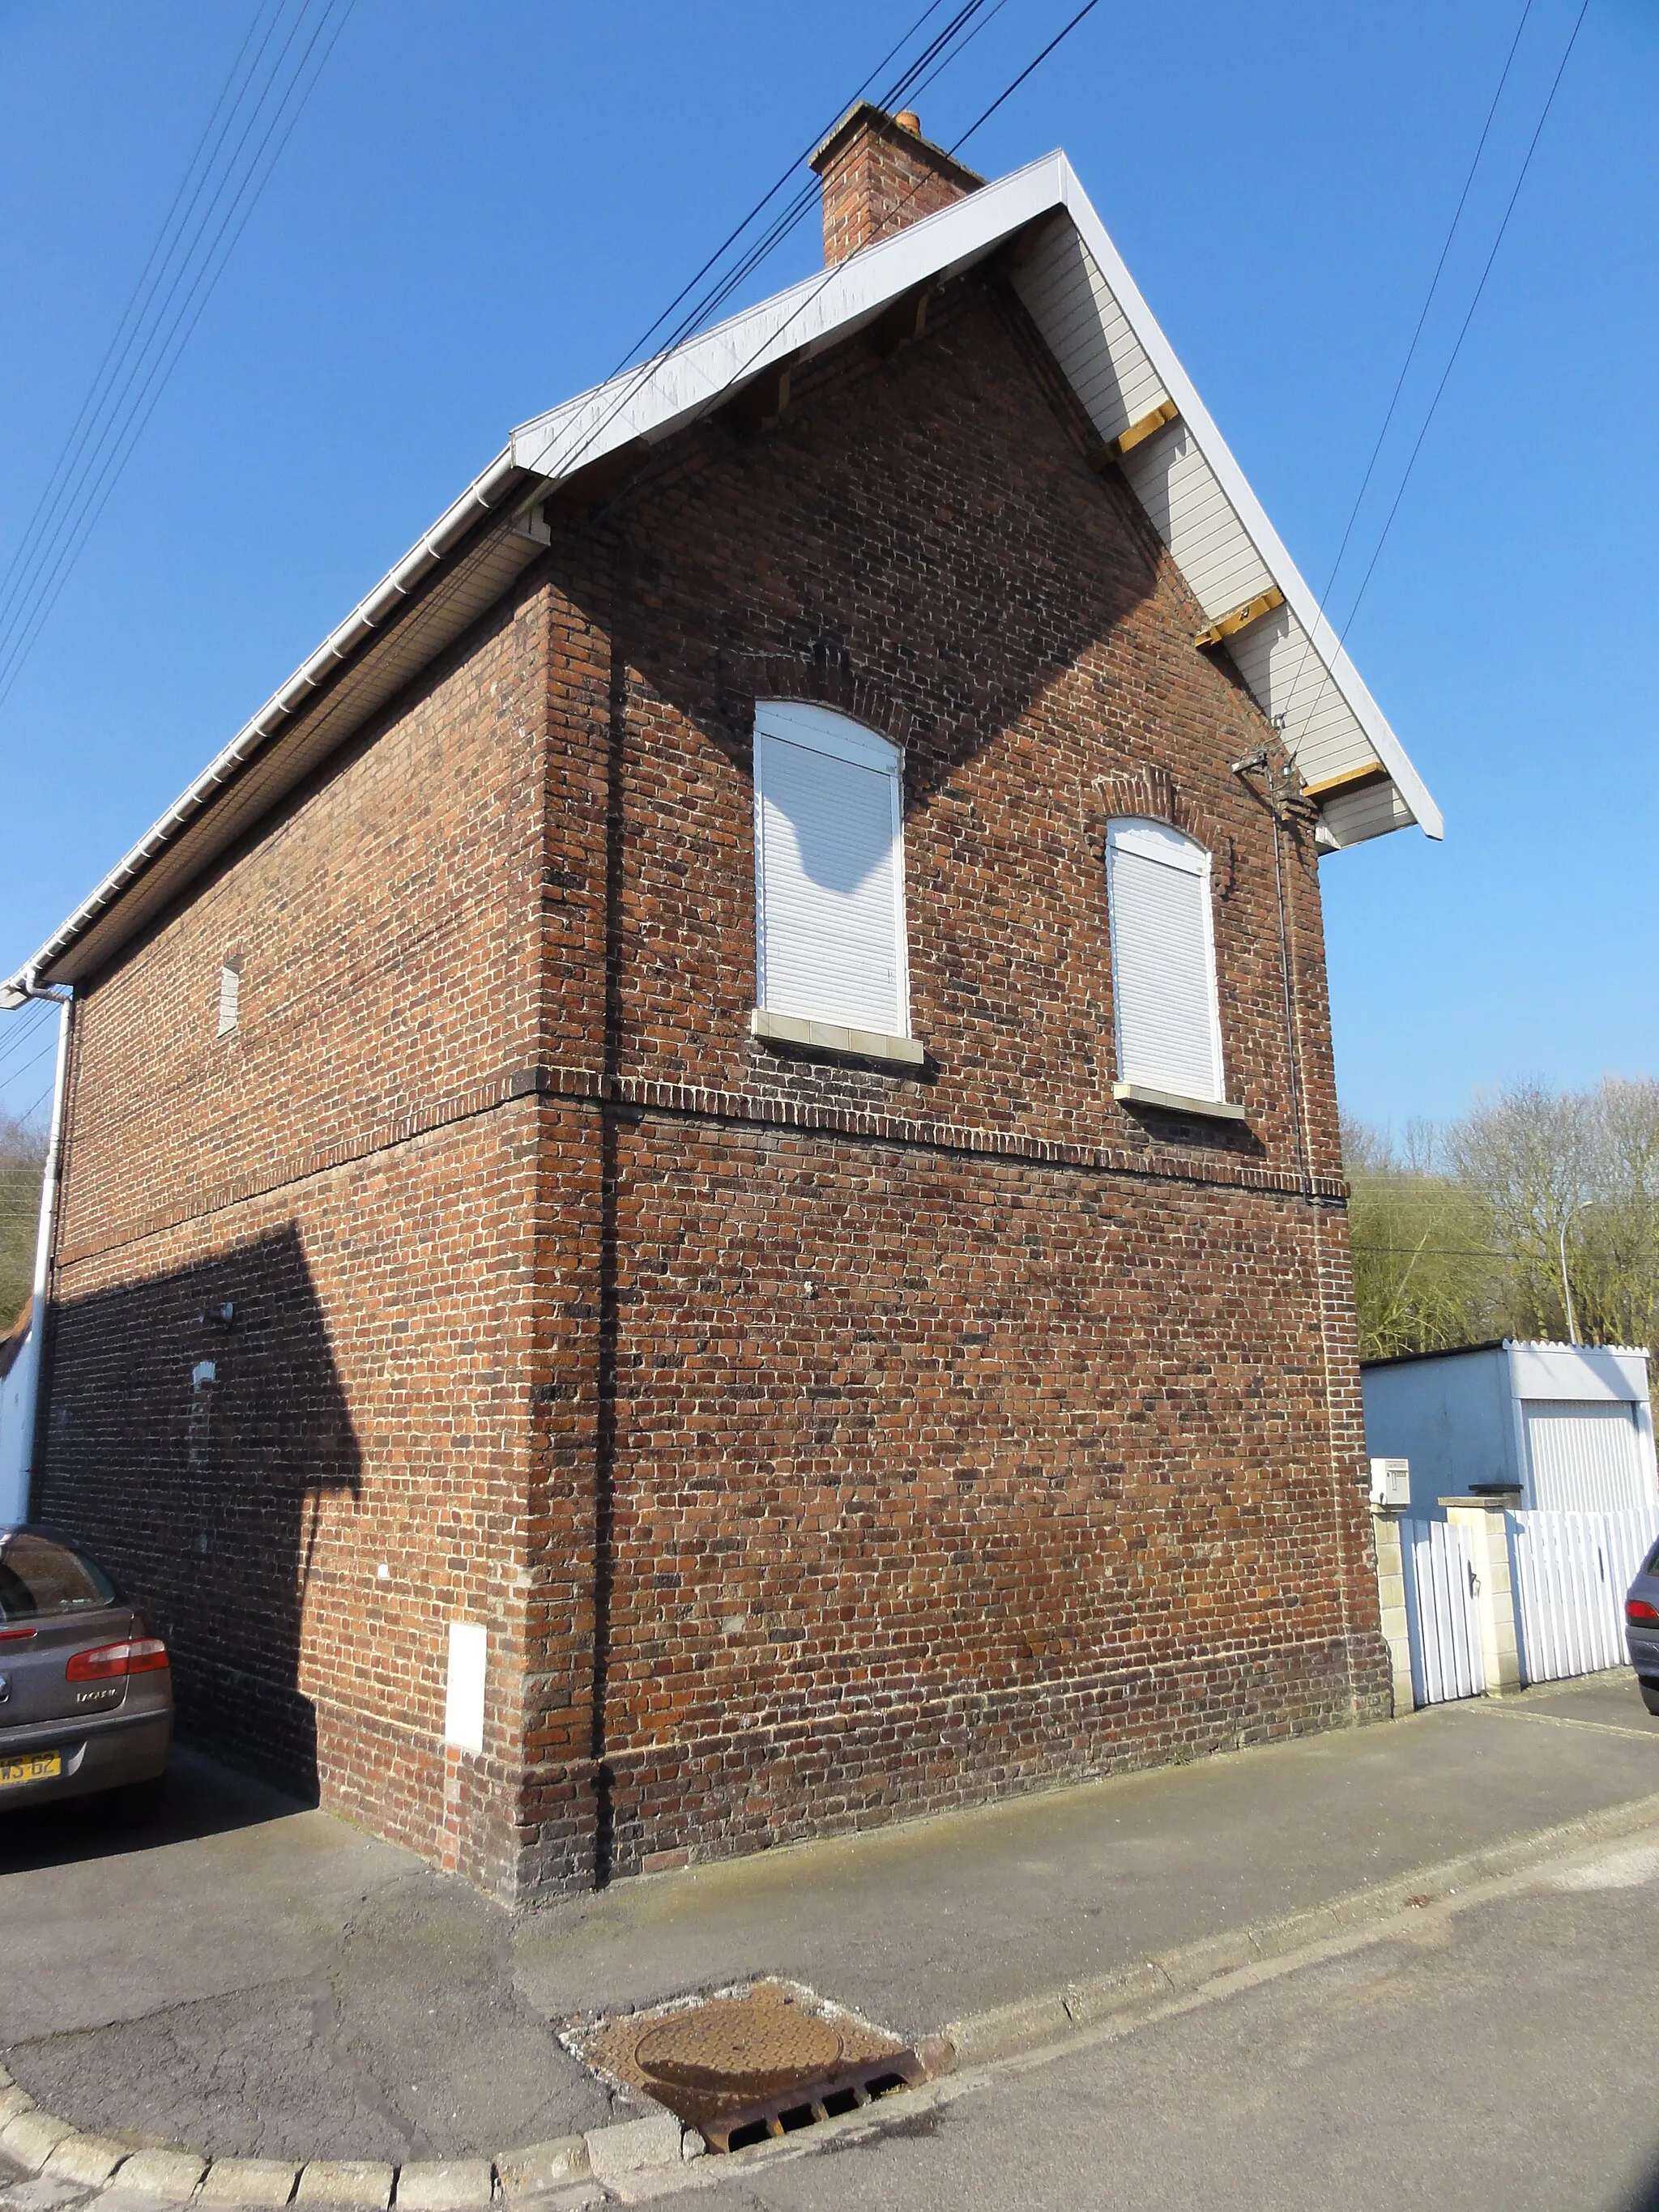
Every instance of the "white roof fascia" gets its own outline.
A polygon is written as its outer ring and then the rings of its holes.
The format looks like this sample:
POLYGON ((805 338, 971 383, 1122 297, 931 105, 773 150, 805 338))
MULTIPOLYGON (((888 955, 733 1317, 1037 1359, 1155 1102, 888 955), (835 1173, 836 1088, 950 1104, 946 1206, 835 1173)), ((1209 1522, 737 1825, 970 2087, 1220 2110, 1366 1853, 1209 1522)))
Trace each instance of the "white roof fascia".
POLYGON ((860 325, 917 287, 969 265, 1033 220, 1064 204, 1065 157, 1053 153, 943 209, 637 368, 629 370, 514 431, 512 450, 516 465, 556 480, 640 438, 659 441, 702 410, 716 406, 773 364, 842 342, 860 325))
POLYGON ((416 589, 483 515, 501 504, 503 493, 518 475, 506 447, 240 730, 21 968, 0 988, 0 991, 33 994, 57 961, 307 703, 321 685, 398 614, 416 589))
POLYGON ((327 678, 372 639, 422 580, 527 471, 555 481, 641 438, 654 443, 732 395, 773 365, 836 344, 914 289, 968 267, 1045 214, 1061 210, 1073 224, 1246 535, 1406 807, 1431 837, 1444 834, 1440 812, 1278 537, 1107 234, 1064 155, 1056 150, 947 207, 517 428, 502 453, 256 714, 4 988, 29 991, 295 716, 327 678))
POLYGON ((1437 839, 1444 835, 1441 812, 1275 532, 1167 338, 1144 300, 1064 155, 1056 153, 1066 209, 1264 564, 1311 643, 1311 647, 1425 834, 1437 839))

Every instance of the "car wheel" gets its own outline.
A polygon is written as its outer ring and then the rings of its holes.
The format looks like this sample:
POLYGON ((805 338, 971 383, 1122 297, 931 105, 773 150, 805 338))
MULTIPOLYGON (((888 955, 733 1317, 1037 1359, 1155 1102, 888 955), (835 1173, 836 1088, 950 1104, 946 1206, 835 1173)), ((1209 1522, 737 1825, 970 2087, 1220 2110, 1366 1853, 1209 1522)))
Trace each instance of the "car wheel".
POLYGON ((1659 1684, 1641 1680, 1638 1685, 1645 1708, 1650 1714, 1659 1717, 1659 1684))

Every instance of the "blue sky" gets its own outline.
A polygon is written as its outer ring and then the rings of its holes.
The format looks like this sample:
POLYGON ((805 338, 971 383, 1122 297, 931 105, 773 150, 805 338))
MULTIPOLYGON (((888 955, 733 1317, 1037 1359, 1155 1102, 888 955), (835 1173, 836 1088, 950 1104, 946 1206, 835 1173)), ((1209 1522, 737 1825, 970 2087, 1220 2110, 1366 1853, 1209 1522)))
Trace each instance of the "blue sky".
MULTIPOLYGON (((606 374, 738 216, 830 122, 912 13, 853 0, 721 6, 360 0, 164 398, 0 717, 0 973, 24 957, 524 418, 606 374)), ((1340 1085, 1351 1109, 1380 1121, 1447 1116, 1509 1079, 1656 1073, 1651 845, 1659 798, 1653 653, 1659 291, 1652 279, 1659 164, 1659 15, 1648 0, 1594 0, 1501 252, 1349 639, 1350 649, 1447 814, 1443 847, 1407 832, 1323 865, 1340 1085)), ((1172 4, 1152 10, 1107 0, 963 152, 992 175, 1061 144, 1304 574, 1322 589, 1522 9, 1520 4, 1172 4)), ((250 16, 253 0, 0 0, 0 567, 9 558, 163 216, 250 16)), ((1577 0, 1536 0, 1393 438, 1332 601, 1340 620, 1368 560, 1577 12, 1577 0)), ((1073 11, 1077 0, 1011 0, 919 103, 927 134, 950 143, 1073 11)), ((48 1079, 0 1026, 0 1104, 25 1109, 48 1079)), ((817 263, 810 223, 750 283, 758 297, 817 263)))

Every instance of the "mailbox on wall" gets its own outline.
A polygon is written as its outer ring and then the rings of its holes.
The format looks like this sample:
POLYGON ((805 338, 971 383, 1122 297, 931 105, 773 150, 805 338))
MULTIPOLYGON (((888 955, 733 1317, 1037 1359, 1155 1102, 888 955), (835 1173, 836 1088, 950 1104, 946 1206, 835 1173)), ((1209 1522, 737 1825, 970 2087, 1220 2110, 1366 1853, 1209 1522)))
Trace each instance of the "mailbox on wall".
POLYGON ((1410 1463, 1408 1459, 1399 1457, 1372 1457, 1370 1462, 1370 1501, 1373 1507, 1379 1510, 1406 1511, 1410 1506, 1410 1463))

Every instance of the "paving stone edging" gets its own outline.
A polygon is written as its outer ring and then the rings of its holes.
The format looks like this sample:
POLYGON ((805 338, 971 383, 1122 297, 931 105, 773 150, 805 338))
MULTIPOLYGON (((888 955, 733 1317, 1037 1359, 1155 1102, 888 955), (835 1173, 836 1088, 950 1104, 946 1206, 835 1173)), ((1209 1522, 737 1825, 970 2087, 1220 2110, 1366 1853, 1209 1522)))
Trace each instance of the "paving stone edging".
MULTIPOLYGON (((0 2153, 33 2178, 216 2211, 278 2212, 288 2205, 331 2212, 483 2212, 493 2203, 597 2203, 605 2185, 702 2156, 702 2136, 665 2111, 481 2159, 424 2161, 216 2160, 176 2150, 132 2150, 42 2111, 0 2063, 0 2153)), ((1476 1884, 1513 1875, 1575 1847, 1614 1838, 1659 1824, 1659 1793, 1351 1891, 1326 1904, 1174 1948, 1133 1966, 958 2019, 915 2046, 932 2078, 1062 2042, 1118 2014, 1196 1989, 1209 1980, 1345 1934, 1476 1884)))
POLYGON ((658 2112, 500 2154, 495 2158, 392 2163, 375 2160, 277 2160, 237 2157, 215 2159, 175 2150, 138 2150, 80 2130, 43 2110, 0 2063, 0 2152, 32 2178, 201 2208, 203 2212, 277 2212, 285 2206, 316 2208, 316 2212, 386 2212, 394 2203, 403 2212, 484 2212, 494 2203, 595 2201, 606 2182, 655 2167, 673 2166, 704 2153, 702 2137, 669 2112, 658 2112))
POLYGON ((1427 1905, 1478 1883, 1515 1875, 1574 1847, 1611 1839, 1659 1824, 1659 1794, 1565 1822, 1346 1893, 1328 1903, 1171 1948, 1135 1965, 948 2023, 943 2033, 959 2065, 982 2064, 1066 2040, 1118 2013, 1194 1990, 1210 1980, 1395 1917, 1413 1905, 1427 1905))

